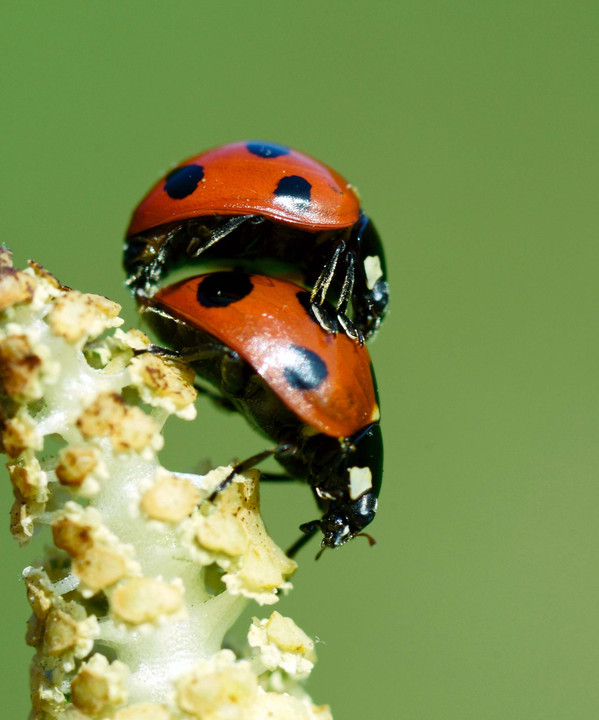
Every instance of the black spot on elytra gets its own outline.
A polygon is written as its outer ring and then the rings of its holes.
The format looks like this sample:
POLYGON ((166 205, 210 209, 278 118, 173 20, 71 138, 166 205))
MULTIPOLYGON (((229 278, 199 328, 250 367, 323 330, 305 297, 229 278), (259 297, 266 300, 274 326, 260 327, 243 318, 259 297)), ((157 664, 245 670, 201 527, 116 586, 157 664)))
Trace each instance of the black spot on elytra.
POLYGON ((291 175, 282 177, 273 193, 281 201, 285 204, 293 207, 297 210, 305 210, 311 204, 311 185, 305 178, 295 175, 291 175))
POLYGON ((294 356, 290 364, 286 366, 283 370, 285 378, 290 385, 295 389, 302 390, 316 390, 326 378, 328 374, 328 370, 326 364, 318 354, 304 347, 292 344, 290 349, 294 356))
POLYGON ((245 298, 252 291, 253 287, 250 276, 245 273, 238 271, 225 271, 214 273, 205 277, 199 284, 197 290, 197 299, 200 305, 204 307, 226 307, 245 298))
POLYGON ((164 189, 171 199, 184 199, 193 193, 204 176, 204 167, 192 164, 177 168, 172 171, 167 175, 164 189))
POLYGON ((254 141, 250 141, 246 146, 249 152, 259 157, 267 159, 289 154, 291 150, 287 147, 273 143, 269 143, 254 141))

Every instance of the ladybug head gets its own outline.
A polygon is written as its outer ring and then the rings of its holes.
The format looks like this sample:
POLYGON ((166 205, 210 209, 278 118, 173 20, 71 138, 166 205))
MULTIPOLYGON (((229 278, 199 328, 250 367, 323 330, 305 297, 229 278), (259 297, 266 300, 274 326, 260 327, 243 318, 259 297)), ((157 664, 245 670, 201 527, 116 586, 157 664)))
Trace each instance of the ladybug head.
POLYGON ((357 284, 355 290, 353 302, 355 313, 355 318, 368 336, 374 333, 384 318, 389 300, 389 290, 384 252, 381 240, 371 219, 363 213, 354 228, 350 244, 353 243, 355 256, 357 261, 356 274, 357 284))
POLYGON ((299 528, 304 532, 312 534, 319 530, 324 534, 321 543, 322 548, 337 548, 360 533, 374 518, 377 506, 377 498, 374 492, 364 493, 357 501, 349 503, 332 503, 322 519, 303 524, 299 528))
POLYGON ((323 533, 322 547, 338 547, 357 535, 374 519, 377 507, 377 499, 381 489, 383 452, 381 431, 379 423, 372 423, 348 439, 344 439, 338 447, 336 455, 336 467, 330 453, 313 487, 319 505, 323 511, 322 519, 303 524, 300 528, 304 533, 313 534, 319 530, 323 533))

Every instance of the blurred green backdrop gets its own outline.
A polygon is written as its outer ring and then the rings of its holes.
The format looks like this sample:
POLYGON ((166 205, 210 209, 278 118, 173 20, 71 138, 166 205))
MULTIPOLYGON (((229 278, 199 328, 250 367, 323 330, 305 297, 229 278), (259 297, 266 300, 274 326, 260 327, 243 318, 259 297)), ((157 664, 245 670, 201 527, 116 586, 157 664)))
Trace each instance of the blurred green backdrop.
MULTIPOLYGON (((314 545, 302 554, 293 592, 278 607, 319 639, 319 664, 308 687, 317 701, 331 703, 336 720, 380 717, 415 720, 595 720, 599 715, 599 535, 597 331, 598 4, 593 2, 509 1, 261 2, 19 2, 4 2, 1 20, 2 176, 0 239, 14 249, 18 264, 35 257, 71 286, 119 299, 135 322, 120 266, 122 235, 132 208, 161 173, 182 158, 216 144, 244 138, 266 139, 292 145, 326 161, 356 184, 386 243, 392 287, 392 313, 372 347, 382 400, 387 469, 372 549, 360 539, 314 563, 314 545)), ((18 551, 8 533, 9 492, 3 492, 1 678, 6 718, 26 717, 28 651, 22 639, 28 614, 19 571, 34 559, 33 550, 18 551)), ((172 422, 163 463, 184 470, 196 463, 199 445, 216 463, 262 450, 263 442, 241 422, 201 404, 197 423, 172 422)), ((314 515, 307 489, 270 486, 264 490, 265 517, 283 546, 296 537, 298 524, 314 515)))

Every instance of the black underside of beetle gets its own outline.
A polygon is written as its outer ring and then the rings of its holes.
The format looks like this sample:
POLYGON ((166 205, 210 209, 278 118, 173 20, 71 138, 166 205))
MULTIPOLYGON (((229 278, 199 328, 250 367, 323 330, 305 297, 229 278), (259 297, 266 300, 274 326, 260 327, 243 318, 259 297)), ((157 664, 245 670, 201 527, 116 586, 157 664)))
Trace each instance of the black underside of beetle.
POLYGON ((194 267, 216 265, 232 267, 244 266, 262 273, 286 277, 303 285, 312 291, 312 300, 320 324, 330 332, 342 331, 359 340, 374 333, 382 320, 388 301, 388 289, 382 244, 372 222, 363 214, 353 227, 337 230, 310 232, 257 216, 207 216, 164 225, 128 239, 125 246, 124 265, 131 289, 146 295, 153 295, 162 280, 179 267, 188 265, 194 267), (381 264, 382 276, 373 287, 369 287, 363 262, 366 256, 377 256, 381 264), (320 312, 325 299, 337 308, 337 315, 329 316, 320 312))

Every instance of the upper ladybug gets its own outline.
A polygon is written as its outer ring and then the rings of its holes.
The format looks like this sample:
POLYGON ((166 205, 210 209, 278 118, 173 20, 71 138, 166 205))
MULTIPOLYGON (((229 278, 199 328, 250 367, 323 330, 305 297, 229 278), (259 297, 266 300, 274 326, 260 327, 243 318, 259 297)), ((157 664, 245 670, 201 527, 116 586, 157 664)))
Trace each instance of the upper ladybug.
POLYGON ((124 263, 130 286, 139 294, 152 295, 165 274, 177 266, 217 261, 234 266, 250 263, 271 274, 292 275, 311 290, 312 309, 322 327, 331 332, 341 330, 358 341, 373 334, 381 323, 388 301, 388 287, 382 244, 373 223, 362 213, 356 191, 341 175, 313 158, 282 145, 255 141, 244 141, 218 147, 185 160, 157 183, 135 209, 126 236, 124 263), (335 314, 326 309, 325 298, 335 306, 335 314))

